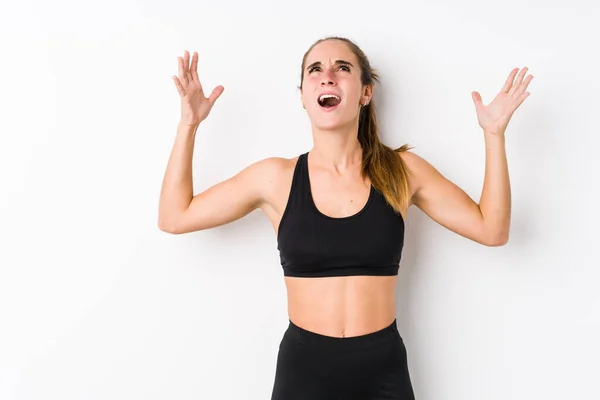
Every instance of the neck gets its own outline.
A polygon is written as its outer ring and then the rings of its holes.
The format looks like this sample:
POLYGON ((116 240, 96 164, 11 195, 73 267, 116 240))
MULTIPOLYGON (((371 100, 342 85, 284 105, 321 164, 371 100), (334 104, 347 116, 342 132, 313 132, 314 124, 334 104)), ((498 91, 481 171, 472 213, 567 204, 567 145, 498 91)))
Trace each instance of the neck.
POLYGON ((353 167, 362 162, 362 149, 358 140, 358 128, 356 123, 352 125, 325 130, 313 127, 313 138, 314 144, 311 150, 311 158, 321 164, 343 170, 349 167, 353 167))

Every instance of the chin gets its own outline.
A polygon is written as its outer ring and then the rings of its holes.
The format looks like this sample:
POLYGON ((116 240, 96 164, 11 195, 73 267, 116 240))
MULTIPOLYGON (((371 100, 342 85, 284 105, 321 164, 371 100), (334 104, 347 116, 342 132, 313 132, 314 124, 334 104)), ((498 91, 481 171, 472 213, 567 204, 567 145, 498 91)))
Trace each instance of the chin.
POLYGON ((340 113, 322 113, 317 110, 316 114, 311 117, 313 127, 322 130, 338 130, 345 127, 353 125, 355 121, 355 118, 345 116, 340 113))

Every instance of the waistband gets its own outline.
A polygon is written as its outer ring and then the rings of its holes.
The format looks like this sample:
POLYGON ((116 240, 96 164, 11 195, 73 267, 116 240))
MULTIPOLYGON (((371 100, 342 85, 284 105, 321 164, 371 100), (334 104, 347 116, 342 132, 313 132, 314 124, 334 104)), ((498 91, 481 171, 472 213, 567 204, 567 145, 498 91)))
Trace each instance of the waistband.
POLYGON ((359 350, 371 348, 379 346, 394 340, 402 340, 397 327, 397 321, 395 318, 392 323, 386 327, 377 331, 363 335, 348 337, 337 337, 329 336, 306 330, 296 325, 290 319, 289 325, 284 335, 298 343, 304 344, 322 351, 342 351, 342 352, 359 350))

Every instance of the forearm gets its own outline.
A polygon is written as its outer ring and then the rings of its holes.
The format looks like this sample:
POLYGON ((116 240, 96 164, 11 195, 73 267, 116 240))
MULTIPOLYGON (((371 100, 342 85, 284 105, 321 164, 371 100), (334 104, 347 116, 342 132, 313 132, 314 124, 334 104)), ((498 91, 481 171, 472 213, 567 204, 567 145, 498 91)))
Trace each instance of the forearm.
POLYGON ((479 205, 483 218, 486 231, 489 235, 490 242, 496 244, 505 244, 508 240, 510 227, 511 209, 511 192, 505 145, 505 138, 503 134, 495 134, 484 132, 486 154, 484 183, 480 200, 479 205))
POLYGON ((159 203, 159 219, 158 224, 160 229, 167 230, 171 229, 175 219, 186 211, 193 197, 193 184, 192 163, 195 137, 198 126, 190 126, 183 124, 179 124, 174 144, 171 152, 163 179, 159 203))

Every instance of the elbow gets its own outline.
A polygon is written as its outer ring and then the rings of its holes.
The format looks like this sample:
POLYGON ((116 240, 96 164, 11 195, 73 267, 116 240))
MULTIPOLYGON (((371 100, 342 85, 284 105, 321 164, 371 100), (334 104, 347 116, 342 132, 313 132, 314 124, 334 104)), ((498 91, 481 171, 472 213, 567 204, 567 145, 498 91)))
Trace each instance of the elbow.
POLYGON ((166 233, 175 234, 175 231, 171 225, 167 225, 167 224, 163 222, 159 222, 158 225, 159 230, 166 233))
POLYGON ((492 234, 487 237, 483 244, 489 247, 499 247, 503 246, 507 244, 509 240, 509 235, 508 231, 504 231, 500 232, 496 232, 492 234))
POLYGON ((158 223, 158 228, 162 231, 166 233, 175 234, 179 234, 183 233, 172 220, 164 219, 166 218, 160 218, 159 216, 158 223))

